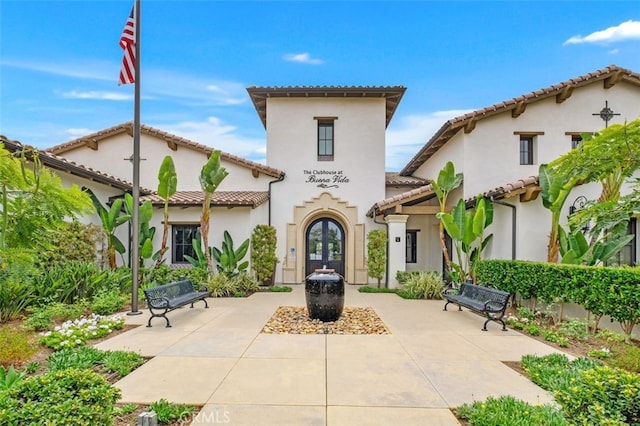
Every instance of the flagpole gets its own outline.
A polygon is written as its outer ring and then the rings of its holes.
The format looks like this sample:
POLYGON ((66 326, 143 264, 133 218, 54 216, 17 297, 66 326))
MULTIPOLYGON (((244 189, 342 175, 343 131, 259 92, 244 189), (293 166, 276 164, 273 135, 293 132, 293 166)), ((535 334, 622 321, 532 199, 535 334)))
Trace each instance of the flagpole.
POLYGON ((127 314, 136 315, 143 313, 138 308, 139 270, 139 261, 140 257, 139 250, 140 231, 139 220, 139 209, 140 187, 139 181, 140 171, 140 95, 141 83, 140 79, 141 59, 140 53, 141 13, 140 0, 135 0, 135 73, 133 139, 133 181, 132 196, 133 200, 132 223, 133 233, 132 237, 131 258, 132 280, 132 292, 131 311, 127 314))

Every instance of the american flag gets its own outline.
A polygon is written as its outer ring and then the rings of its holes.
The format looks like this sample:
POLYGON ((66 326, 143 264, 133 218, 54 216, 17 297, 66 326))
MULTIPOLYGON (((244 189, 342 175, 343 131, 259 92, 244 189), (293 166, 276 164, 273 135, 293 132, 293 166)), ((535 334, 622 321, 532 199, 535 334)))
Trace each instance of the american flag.
POLYGON ((136 65, 135 50, 136 27, 135 14, 135 3, 127 20, 119 43, 124 52, 122 67, 120 72, 119 81, 119 85, 124 84, 135 83, 135 69, 136 65))

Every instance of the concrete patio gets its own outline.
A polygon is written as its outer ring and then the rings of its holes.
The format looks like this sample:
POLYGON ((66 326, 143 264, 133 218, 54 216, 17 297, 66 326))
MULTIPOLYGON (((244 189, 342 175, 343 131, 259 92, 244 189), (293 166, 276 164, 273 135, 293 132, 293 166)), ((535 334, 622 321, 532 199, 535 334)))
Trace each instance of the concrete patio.
POLYGON ((453 309, 444 313, 442 301, 405 300, 393 294, 360 294, 355 286, 346 286, 345 306, 372 307, 392 333, 387 335, 302 335, 261 333, 263 326, 279 306, 305 306, 304 286, 298 285, 289 293, 258 293, 246 298, 209 299, 209 310, 200 302, 192 309, 184 308, 168 313, 172 327, 167 329, 163 319, 154 319, 152 328, 145 327, 149 314, 126 317, 127 323, 143 325, 95 345, 104 350, 129 350, 154 358, 115 384, 122 390, 122 402, 149 403, 164 398, 171 402, 203 405, 202 411, 192 419, 192 424, 275 425, 459 425, 449 408, 491 396, 511 395, 531 403, 547 403, 553 400, 549 394, 504 364, 503 361, 519 361, 524 354, 546 355, 557 351, 551 347, 512 330, 504 333, 496 323, 490 323, 487 332, 481 331, 483 319, 474 313, 453 309))

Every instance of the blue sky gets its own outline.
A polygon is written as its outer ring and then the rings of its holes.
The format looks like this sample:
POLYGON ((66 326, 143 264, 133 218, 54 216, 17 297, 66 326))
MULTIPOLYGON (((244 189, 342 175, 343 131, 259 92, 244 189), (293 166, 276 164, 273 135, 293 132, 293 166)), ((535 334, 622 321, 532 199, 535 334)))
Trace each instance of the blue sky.
MULTIPOLYGON (((194 1, 142 0, 141 122, 255 161, 264 161, 266 133, 245 90, 250 86, 369 86, 402 85, 408 89, 387 131, 387 170, 400 170, 447 119, 614 64, 640 72, 640 2, 636 1, 500 1, 410 1, 194 1)), ((118 41, 133 1, 34 1, 0 0, 0 134, 43 149, 133 119, 133 85, 117 86, 122 54, 118 41)), ((595 113, 603 106, 593 105, 595 113)))

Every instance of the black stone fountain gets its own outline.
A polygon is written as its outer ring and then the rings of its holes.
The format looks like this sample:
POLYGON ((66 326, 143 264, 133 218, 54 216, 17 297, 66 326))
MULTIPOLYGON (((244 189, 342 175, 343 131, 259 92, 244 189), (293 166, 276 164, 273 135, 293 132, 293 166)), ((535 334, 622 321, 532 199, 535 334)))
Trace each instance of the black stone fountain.
POLYGON ((344 305, 344 281, 343 277, 332 269, 316 269, 315 272, 306 277, 305 282, 305 290, 307 310, 311 319, 317 319, 324 322, 329 322, 338 320, 342 313, 344 305))

